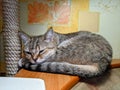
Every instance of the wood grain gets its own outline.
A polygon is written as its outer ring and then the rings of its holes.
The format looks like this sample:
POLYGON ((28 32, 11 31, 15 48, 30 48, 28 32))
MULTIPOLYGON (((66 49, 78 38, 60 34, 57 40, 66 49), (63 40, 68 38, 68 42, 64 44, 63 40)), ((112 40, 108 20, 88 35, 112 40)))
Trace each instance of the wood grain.
POLYGON ((116 59, 112 60, 110 67, 113 68, 120 68, 120 59, 116 59))
POLYGON ((14 76, 19 77, 34 78, 39 78, 44 80, 45 82, 46 90, 70 90, 70 88, 72 88, 78 81, 79 83, 79 79, 81 79, 77 76, 64 75, 60 74, 54 74, 50 73, 38 72, 28 71, 23 69, 21 70, 14 76))
MULTIPOLYGON (((54 74, 50 73, 38 72, 28 71, 23 69, 21 70, 14 76, 19 77, 34 78, 40 78, 44 80, 45 82, 46 90, 70 90, 70 88, 72 88, 78 81, 79 83, 80 78, 78 76, 74 76, 59 74, 54 74)), ((115 59, 113 60, 112 61, 110 67, 113 68, 120 68, 120 60, 119 59, 115 59)))

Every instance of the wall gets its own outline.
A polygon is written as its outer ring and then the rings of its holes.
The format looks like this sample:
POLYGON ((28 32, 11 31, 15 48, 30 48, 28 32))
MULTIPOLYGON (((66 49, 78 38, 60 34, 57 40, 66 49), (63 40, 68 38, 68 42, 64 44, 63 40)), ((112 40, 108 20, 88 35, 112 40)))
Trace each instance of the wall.
POLYGON ((120 0, 90 0, 90 11, 95 11, 100 12, 100 16, 99 29, 99 34, 103 35, 110 43, 112 45, 113 49, 113 58, 120 59, 120 0))
MULTIPOLYGON (((75 11, 81 8, 83 9, 80 11, 98 12, 99 14, 99 20, 98 24, 99 24, 98 30, 100 31, 96 32, 102 35, 109 41, 113 48, 113 58, 116 59, 120 59, 120 34, 119 36, 120 32, 120 18, 119 20, 120 12, 120 0, 72 0, 72 5, 77 6, 73 8, 75 9, 73 10, 72 8, 72 13, 77 12, 75 13, 80 13, 75 11), (80 3, 79 1, 83 2, 81 3, 83 4, 79 5, 80 3), (82 7, 79 7, 80 6, 82 7)), ((48 27, 48 26, 41 24, 37 23, 39 24, 28 24, 27 20, 28 16, 27 18, 28 11, 26 6, 27 4, 27 2, 21 2, 20 6, 21 8, 21 15, 20 13, 21 19, 21 29, 27 33, 31 35, 37 35, 45 33, 48 27)), ((59 29, 60 27, 57 29, 65 31, 66 29, 66 25, 64 28, 61 26, 63 28, 59 29)), ((79 29, 78 27, 73 27, 75 28, 71 28, 74 29, 76 31, 80 30, 79 29)), ((77 22, 73 22, 75 26, 76 25, 78 24, 78 21, 77 22)), ((78 15, 77 15, 73 17, 75 19, 76 18, 78 19, 78 15)), ((68 27, 67 29, 69 30, 68 27)), ((24 0, 26 1, 28 0, 24 0)))
POLYGON ((89 0, 22 0, 21 3, 20 7, 21 21, 21 29, 28 33, 28 34, 33 35, 37 35, 45 33, 47 29, 49 26, 53 26, 54 30, 61 33, 65 33, 78 31, 79 26, 78 21, 79 23, 79 11, 88 11, 89 9, 89 0), (33 21, 32 20, 35 20, 31 23, 30 21, 33 21), (28 18, 31 17, 31 20, 28 18), (45 6, 46 4, 46 8, 45 6))

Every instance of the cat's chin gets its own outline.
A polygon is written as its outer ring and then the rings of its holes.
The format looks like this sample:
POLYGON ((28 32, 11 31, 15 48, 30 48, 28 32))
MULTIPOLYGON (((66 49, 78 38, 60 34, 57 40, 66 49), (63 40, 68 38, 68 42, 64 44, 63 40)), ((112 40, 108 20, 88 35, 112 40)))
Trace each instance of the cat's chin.
POLYGON ((35 61, 31 61, 32 64, 40 64, 46 61, 44 60, 46 59, 40 59, 39 61, 39 59, 35 61))

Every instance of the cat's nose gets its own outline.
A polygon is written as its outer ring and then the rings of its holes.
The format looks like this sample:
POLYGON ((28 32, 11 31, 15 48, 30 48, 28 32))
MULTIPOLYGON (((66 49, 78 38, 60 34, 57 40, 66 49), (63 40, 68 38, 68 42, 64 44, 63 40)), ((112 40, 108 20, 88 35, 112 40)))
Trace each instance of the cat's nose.
POLYGON ((36 63, 37 59, 36 56, 35 58, 34 56, 33 59, 36 63))
POLYGON ((35 61, 37 60, 37 56, 34 55, 33 58, 34 62, 35 61))
POLYGON ((32 59, 36 62, 37 60, 37 58, 32 59))

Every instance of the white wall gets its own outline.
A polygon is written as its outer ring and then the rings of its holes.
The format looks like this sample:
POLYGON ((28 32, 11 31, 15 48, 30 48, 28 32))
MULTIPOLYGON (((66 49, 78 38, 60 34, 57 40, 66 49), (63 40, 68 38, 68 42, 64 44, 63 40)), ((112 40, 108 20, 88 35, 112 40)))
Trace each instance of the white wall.
POLYGON ((93 11, 100 12, 100 20, 99 29, 99 33, 105 37, 110 43, 112 45, 113 51, 113 58, 118 59, 120 59, 120 0, 90 0, 90 11, 93 11))
POLYGON ((37 35, 44 34, 46 31, 47 29, 48 28, 44 26, 46 25, 36 24, 28 24, 28 12, 26 4, 27 6, 27 2, 23 2, 25 3, 20 3, 20 26, 21 30, 22 30, 28 34, 31 35, 37 35))

